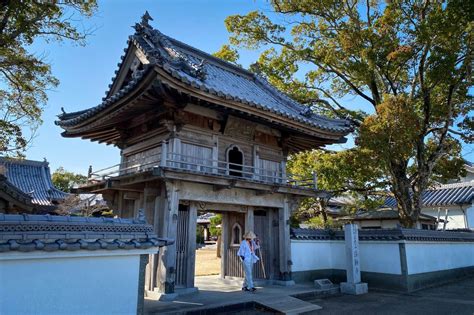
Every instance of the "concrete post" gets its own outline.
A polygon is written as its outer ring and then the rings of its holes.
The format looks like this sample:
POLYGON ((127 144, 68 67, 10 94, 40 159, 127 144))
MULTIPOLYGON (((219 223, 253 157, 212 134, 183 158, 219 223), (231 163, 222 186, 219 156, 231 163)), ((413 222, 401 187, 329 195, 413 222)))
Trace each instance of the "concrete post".
POLYGON ((362 283, 361 280, 360 262, 359 249, 358 226, 355 224, 346 224, 344 228, 345 230, 345 240, 346 262, 346 266, 347 282, 341 283, 341 293, 351 294, 355 295, 364 294, 368 292, 368 288, 367 283, 362 283))

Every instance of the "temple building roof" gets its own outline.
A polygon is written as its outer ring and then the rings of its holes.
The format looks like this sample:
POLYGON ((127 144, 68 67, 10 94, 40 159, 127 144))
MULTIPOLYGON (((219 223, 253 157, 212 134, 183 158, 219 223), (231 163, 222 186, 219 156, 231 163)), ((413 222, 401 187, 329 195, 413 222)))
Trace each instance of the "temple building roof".
POLYGON ((3 173, 5 187, 9 187, 13 194, 14 188, 17 196, 23 203, 32 204, 35 210, 40 211, 48 211, 53 210, 58 202, 66 198, 68 194, 56 188, 51 181, 51 176, 48 162, 44 161, 39 161, 12 159, 0 157, 0 165, 3 173))
POLYGON ((116 113, 120 103, 128 103, 127 99, 146 83, 149 85, 158 84, 177 89, 182 93, 193 94, 194 97, 264 119, 269 122, 296 129, 308 134, 311 130, 331 138, 333 142, 341 141, 352 129, 346 120, 328 118, 312 113, 309 108, 295 101, 268 83, 264 78, 165 35, 150 26, 148 22, 151 18, 146 14, 140 23, 135 24, 136 33, 129 38, 127 48, 117 71, 102 102, 96 106, 82 111, 61 114, 56 124, 65 129, 64 136, 74 136, 101 124, 96 119, 103 114, 116 113))
MULTIPOLYGON (((350 215, 337 218, 337 220, 342 221, 354 221, 377 220, 399 220, 399 215, 398 211, 390 208, 382 208, 376 210, 370 211, 366 211, 358 213, 354 215, 350 215)), ((429 221, 436 222, 437 218, 426 214, 421 213, 419 216, 419 221, 429 221)))
MULTIPOLYGON (((473 203, 474 197, 474 182, 459 182, 461 183, 446 184, 435 187, 427 190, 422 193, 422 203, 424 207, 451 206, 469 204, 473 203)), ((397 207, 397 203, 394 197, 388 197, 385 201, 385 206, 393 208, 397 207)))

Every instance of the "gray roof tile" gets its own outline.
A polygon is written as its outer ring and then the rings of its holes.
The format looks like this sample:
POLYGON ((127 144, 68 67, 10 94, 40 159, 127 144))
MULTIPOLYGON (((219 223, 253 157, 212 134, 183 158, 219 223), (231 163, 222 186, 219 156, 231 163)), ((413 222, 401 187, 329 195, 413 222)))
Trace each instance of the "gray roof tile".
POLYGON ((144 249, 152 247, 160 247, 175 243, 170 239, 158 238, 154 232, 152 226, 143 221, 136 219, 123 219, 80 217, 41 215, 16 215, 0 214, 0 252, 11 251, 26 251, 42 250, 47 251, 70 250, 89 250, 104 249, 108 250, 121 249, 144 249))
MULTIPOLYGON (((363 229, 358 231, 360 241, 379 241, 388 240, 395 241, 399 240, 418 241, 424 241, 431 242, 435 241, 444 242, 474 242, 474 232, 470 231, 439 231, 415 229, 397 228, 393 229, 369 229, 365 230, 363 229)), ((339 230, 304 229, 291 229, 290 234, 291 238, 297 240, 344 240, 344 231, 339 230)))
MULTIPOLYGON (((427 207, 440 206, 450 206, 464 204, 470 204, 474 199, 474 182, 461 182, 463 183, 446 184, 437 186, 437 187, 429 189, 423 192, 422 195, 423 206, 427 207)), ((397 207, 397 203, 394 197, 388 197, 385 201, 385 206, 393 208, 397 207)))
POLYGON ((68 196, 68 194, 57 189, 53 184, 51 180, 51 176, 48 162, 35 161, 27 160, 11 159, 0 157, 0 166, 5 167, 5 175, 9 182, 23 192, 31 197, 31 203, 40 207, 54 207, 53 200, 62 200, 68 196))
MULTIPOLYGON (((138 24, 136 33, 130 37, 129 42, 141 49, 150 61, 150 65, 159 66, 175 78, 189 85, 228 100, 232 100, 258 108, 262 108, 268 111, 323 130, 345 134, 352 130, 347 120, 332 119, 307 112, 308 108, 300 104, 278 90, 261 77, 239 67, 217 58, 163 34, 147 25, 138 24)), ((144 69, 137 79, 131 81, 117 93, 110 95, 110 89, 102 103, 84 113, 84 111, 60 115, 57 124, 64 127, 75 125, 87 119, 92 111, 98 111, 105 108, 123 95, 125 91, 130 90, 143 76, 144 69)))

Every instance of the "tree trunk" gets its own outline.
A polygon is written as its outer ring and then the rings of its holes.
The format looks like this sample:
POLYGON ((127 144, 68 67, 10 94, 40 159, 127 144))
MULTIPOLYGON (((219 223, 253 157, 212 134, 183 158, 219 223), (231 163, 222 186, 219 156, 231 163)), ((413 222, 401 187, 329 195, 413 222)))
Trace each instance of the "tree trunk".
POLYGON ((405 161, 404 163, 392 162, 390 171, 392 175, 392 190, 394 197, 397 202, 397 207, 399 214, 400 222, 404 227, 409 228, 413 228, 416 224, 419 215, 413 216, 413 207, 412 198, 410 194, 411 186, 409 180, 407 176, 407 164, 405 161))

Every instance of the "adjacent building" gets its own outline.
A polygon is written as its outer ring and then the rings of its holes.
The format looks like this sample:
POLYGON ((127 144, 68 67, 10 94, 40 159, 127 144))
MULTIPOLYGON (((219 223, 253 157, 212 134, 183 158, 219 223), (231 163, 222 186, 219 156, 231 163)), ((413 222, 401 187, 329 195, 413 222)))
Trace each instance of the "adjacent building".
POLYGON ((52 183, 49 165, 47 161, 37 161, 0 157, 0 213, 48 213, 52 212, 56 209, 58 204, 66 198, 68 194, 56 188, 52 183))

